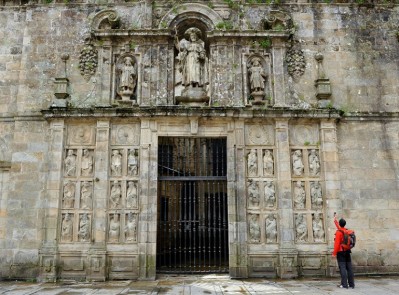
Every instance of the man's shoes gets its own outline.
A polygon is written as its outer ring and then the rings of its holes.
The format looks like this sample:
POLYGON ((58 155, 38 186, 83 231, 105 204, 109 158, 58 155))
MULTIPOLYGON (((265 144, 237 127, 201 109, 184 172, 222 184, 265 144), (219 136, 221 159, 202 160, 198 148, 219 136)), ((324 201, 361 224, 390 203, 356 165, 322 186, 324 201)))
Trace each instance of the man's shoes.
POLYGON ((349 288, 342 285, 341 285, 336 286, 340 288, 344 288, 348 289, 349 288))

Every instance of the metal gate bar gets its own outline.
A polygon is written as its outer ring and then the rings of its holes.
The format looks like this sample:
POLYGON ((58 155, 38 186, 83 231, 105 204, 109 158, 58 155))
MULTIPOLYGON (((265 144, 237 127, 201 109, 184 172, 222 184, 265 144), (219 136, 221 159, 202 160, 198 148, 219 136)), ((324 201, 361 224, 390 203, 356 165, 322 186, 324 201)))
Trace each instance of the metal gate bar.
POLYGON ((192 273, 205 272, 228 272, 228 237, 227 204, 226 149, 226 138, 209 138, 159 137, 158 169, 158 205, 157 268, 158 272, 192 273))

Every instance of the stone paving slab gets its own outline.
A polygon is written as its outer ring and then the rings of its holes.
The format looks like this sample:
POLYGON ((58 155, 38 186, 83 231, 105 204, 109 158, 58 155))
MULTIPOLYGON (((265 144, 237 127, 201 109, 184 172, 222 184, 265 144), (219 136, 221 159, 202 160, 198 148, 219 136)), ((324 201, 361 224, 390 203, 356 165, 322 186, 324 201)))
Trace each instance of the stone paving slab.
POLYGON ((158 279, 154 281, 126 281, 92 282, 94 283, 68 281, 53 283, 33 283, 17 281, 0 281, 0 294, 9 295, 129 295, 133 294, 138 295, 212 295, 241 295, 245 294, 256 295, 298 294, 299 295, 341 294, 360 295, 392 295, 399 294, 399 277, 395 276, 385 277, 356 277, 356 289, 341 289, 337 287, 339 279, 323 278, 314 279, 278 280, 259 279, 233 280, 225 275, 205 275, 203 276, 162 276, 158 279))

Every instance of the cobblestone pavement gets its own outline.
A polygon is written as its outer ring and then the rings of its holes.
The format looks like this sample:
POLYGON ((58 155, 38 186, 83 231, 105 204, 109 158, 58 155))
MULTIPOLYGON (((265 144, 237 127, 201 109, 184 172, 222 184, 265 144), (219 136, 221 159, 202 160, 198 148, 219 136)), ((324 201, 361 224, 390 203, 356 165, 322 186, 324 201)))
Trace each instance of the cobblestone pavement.
POLYGON ((99 295, 134 294, 174 294, 178 295, 221 294, 296 294, 300 295, 339 294, 363 294, 382 295, 399 294, 399 277, 356 277, 356 289, 341 289, 337 287, 338 278, 332 279, 328 278, 287 280, 278 280, 256 279, 234 280, 225 275, 181 276, 170 276, 161 276, 155 281, 113 281, 98 283, 94 283, 70 281, 64 281, 56 283, 35 283, 16 281, 0 281, 0 294, 15 295, 26 295, 30 294, 45 295, 87 295, 92 294, 99 295))

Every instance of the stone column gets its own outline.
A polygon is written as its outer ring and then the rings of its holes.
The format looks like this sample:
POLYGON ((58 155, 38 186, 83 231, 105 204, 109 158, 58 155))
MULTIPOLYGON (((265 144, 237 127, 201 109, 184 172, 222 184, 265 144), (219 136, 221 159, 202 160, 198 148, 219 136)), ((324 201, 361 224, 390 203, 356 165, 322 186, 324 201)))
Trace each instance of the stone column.
POLYGON ((229 236, 229 273, 232 278, 248 278, 247 228, 246 217, 246 203, 245 158, 244 121, 239 121, 232 123, 233 127, 227 138, 227 170, 228 206, 229 236))
POLYGON ((155 279, 156 275, 156 253, 157 223, 157 150, 157 138, 152 136, 153 128, 150 127, 157 123, 143 118, 141 125, 140 160, 140 191, 139 195, 140 201, 139 226, 138 237, 138 243, 139 279, 155 279))
MULTIPOLYGON (((320 122, 321 145, 320 154, 322 166, 321 173, 321 178, 325 180, 323 188, 326 198, 326 224, 327 230, 326 235, 326 239, 328 243, 328 250, 330 254, 333 250, 334 236, 336 229, 333 220, 333 215, 335 211, 340 216, 342 216, 342 202, 340 194, 339 164, 338 157, 337 139, 336 132, 336 123, 334 119, 325 119, 320 122)), ((328 275, 333 275, 336 269, 336 263, 335 259, 328 255, 329 265, 327 272, 328 275)))
POLYGON ((106 270, 106 236, 107 216, 106 212, 107 208, 108 186, 109 146, 110 120, 100 120, 97 122, 96 133, 96 148, 94 158, 94 177, 95 175, 94 184, 93 204, 92 217, 92 244, 88 252, 87 280, 105 281, 107 273, 106 270))
POLYGON ((286 105, 286 95, 285 90, 287 86, 286 85, 284 71, 284 61, 286 53, 286 41, 278 38, 274 39, 273 38, 272 56, 273 71, 274 87, 274 107, 282 107, 286 105))
POLYGON ((288 119, 276 119, 275 126, 275 139, 277 152, 276 157, 277 189, 277 203, 279 215, 280 233, 279 231, 280 240, 279 261, 277 269, 278 276, 282 278, 290 278, 298 276, 297 265, 297 251, 294 242, 294 227, 292 201, 291 186, 291 170, 290 159, 289 136, 289 128, 288 119))
POLYGON ((64 158, 63 149, 65 138, 65 131, 64 120, 59 120, 53 120, 50 124, 50 136, 48 162, 52 165, 48 165, 49 169, 48 173, 47 190, 46 198, 42 205, 43 227, 40 232, 42 237, 42 245, 39 250, 40 260, 40 270, 39 281, 56 281, 57 275, 57 229, 60 204, 60 194, 62 191, 62 175, 64 158))

